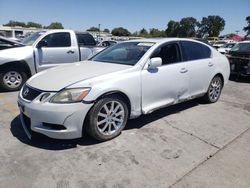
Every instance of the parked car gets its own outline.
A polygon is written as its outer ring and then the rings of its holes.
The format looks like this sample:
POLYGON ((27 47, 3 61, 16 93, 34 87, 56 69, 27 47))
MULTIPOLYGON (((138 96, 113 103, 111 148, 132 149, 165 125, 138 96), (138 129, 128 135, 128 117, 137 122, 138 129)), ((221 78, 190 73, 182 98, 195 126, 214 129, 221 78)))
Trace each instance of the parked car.
POLYGON ((109 40, 104 40, 106 41, 101 41, 98 45, 98 46, 107 47, 113 45, 117 43, 117 41, 109 40))
POLYGON ((223 47, 218 48, 218 51, 223 54, 228 54, 228 53, 231 49, 236 43, 237 42, 229 42, 231 43, 227 43, 222 46, 223 47))
POLYGON ((226 41, 217 41, 213 43, 212 46, 217 49, 221 47, 227 43, 226 41))
POLYGON ((18 42, 15 41, 4 37, 0 36, 0 50, 2 50, 12 48, 20 47, 24 46, 22 43, 18 42))
POLYGON ((36 73, 46 69, 67 63, 70 63, 87 59, 98 52, 104 49, 103 47, 97 47, 94 38, 89 33, 83 32, 77 32, 70 30, 52 30, 47 32, 37 32, 24 39, 22 42, 25 46, 22 46, 18 48, 13 48, 0 51, 0 88, 9 91, 17 90, 21 88, 21 87, 30 76, 36 73))
POLYGON ((244 41, 234 45, 234 46, 229 52, 228 58, 230 63, 231 73, 237 75, 238 77, 243 76, 250 76, 250 41, 244 41))
POLYGON ((219 99, 223 86, 227 83, 230 71, 229 66, 228 59, 213 48, 201 42, 189 39, 168 38, 164 39, 149 39, 130 41, 119 43, 108 48, 99 53, 88 61, 79 62, 74 64, 57 67, 40 73, 30 78, 20 91, 18 101, 21 116, 21 120, 24 130, 30 139, 34 131, 52 138, 63 139, 68 139, 79 138, 85 130, 94 138, 102 141, 111 139, 120 134, 129 119, 135 118, 143 114, 147 114, 164 107, 199 97, 203 97, 208 103, 214 103, 219 99))

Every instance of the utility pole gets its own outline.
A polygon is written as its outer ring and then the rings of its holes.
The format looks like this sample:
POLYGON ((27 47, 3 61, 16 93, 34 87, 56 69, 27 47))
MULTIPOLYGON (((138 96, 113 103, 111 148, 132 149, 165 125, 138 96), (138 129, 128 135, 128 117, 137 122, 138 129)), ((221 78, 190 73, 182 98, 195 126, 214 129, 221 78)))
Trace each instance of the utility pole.
POLYGON ((98 24, 99 32, 99 40, 101 36, 101 32, 100 27, 101 29, 101 24, 98 24))

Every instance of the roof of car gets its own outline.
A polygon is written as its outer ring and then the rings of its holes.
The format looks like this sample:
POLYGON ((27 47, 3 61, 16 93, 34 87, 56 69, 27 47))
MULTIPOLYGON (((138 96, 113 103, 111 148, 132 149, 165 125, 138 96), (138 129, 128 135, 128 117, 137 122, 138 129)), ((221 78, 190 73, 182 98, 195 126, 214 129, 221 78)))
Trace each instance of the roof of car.
POLYGON ((167 42, 176 41, 191 41, 204 44, 206 43, 192 39, 186 38, 177 38, 167 37, 165 38, 152 38, 142 39, 138 39, 127 41, 125 42, 131 42, 129 41, 138 42, 145 42, 158 43, 158 44, 167 42))

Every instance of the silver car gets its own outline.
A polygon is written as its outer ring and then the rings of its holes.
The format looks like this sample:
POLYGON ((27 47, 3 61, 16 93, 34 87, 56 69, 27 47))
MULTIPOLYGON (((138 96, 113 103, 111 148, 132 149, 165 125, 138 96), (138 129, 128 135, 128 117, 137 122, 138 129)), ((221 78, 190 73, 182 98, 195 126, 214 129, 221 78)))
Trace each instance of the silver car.
POLYGON ((31 77, 22 88, 19 94, 18 102, 21 114, 21 121, 24 129, 28 137, 32 138, 33 133, 40 133, 52 138, 61 139, 70 139, 82 137, 82 133, 85 131, 94 138, 102 141, 111 139, 120 134, 129 119, 135 118, 143 114, 147 114, 164 107, 199 97, 203 97, 208 103, 214 103, 219 99, 223 86, 227 83, 229 76, 229 64, 227 58, 211 47, 203 43, 189 39, 169 38, 163 39, 148 39, 124 42, 112 46, 106 49, 87 61, 83 61, 68 65, 64 65, 41 72, 31 77))

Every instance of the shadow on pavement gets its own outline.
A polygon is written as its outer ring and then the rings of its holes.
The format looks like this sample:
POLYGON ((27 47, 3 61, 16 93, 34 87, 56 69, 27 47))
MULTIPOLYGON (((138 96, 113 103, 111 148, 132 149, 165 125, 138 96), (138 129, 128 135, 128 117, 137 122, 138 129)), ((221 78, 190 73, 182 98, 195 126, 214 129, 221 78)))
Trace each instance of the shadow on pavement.
POLYGON ((138 118, 130 120, 126 126, 125 130, 134 129, 138 129, 149 123, 153 122, 157 120, 172 114, 175 114, 185 110, 196 106, 199 105, 206 104, 199 100, 197 99, 195 100, 194 100, 183 103, 178 104, 164 108, 161 109, 153 112, 153 113, 145 115, 143 115, 138 118))
POLYGON ((48 150, 63 150, 67 149, 76 148, 78 144, 79 145, 85 146, 89 145, 93 145, 101 142, 97 141, 86 135, 85 134, 83 138, 67 140, 63 140, 53 139, 37 133, 36 137, 31 140, 27 137, 25 133, 21 124, 20 117, 18 114, 12 121, 10 126, 10 130, 13 136, 17 138, 20 141, 25 144, 35 147, 48 150))
MULTIPOLYGON (((75 148, 78 146, 76 145, 84 146, 93 145, 103 143, 101 142, 93 139, 87 135, 84 135, 83 138, 68 140, 62 140, 52 139, 42 135, 36 135, 35 139, 29 140, 27 137, 21 125, 20 117, 18 116, 12 120, 10 129, 12 133, 13 136, 23 143, 31 146, 47 150, 63 150, 75 148)), ((188 109, 201 104, 198 100, 192 100, 194 101, 190 101, 172 106, 158 110, 152 113, 147 115, 143 115, 136 119, 130 120, 129 120, 127 125, 124 131, 131 129, 138 129, 149 123, 153 122, 168 115, 178 113, 181 111, 188 109)))

